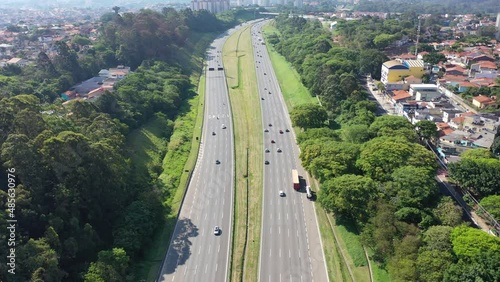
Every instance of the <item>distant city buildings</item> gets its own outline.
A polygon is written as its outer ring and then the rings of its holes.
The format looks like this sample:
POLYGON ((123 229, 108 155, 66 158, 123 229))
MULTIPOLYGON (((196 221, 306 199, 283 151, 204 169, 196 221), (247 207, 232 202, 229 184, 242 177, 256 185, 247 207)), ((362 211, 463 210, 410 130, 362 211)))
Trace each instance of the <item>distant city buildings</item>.
POLYGON ((212 13, 220 13, 229 10, 230 6, 230 1, 228 0, 205 0, 201 1, 197 0, 193 0, 191 3, 191 8, 193 11, 202 10, 206 10, 212 13))

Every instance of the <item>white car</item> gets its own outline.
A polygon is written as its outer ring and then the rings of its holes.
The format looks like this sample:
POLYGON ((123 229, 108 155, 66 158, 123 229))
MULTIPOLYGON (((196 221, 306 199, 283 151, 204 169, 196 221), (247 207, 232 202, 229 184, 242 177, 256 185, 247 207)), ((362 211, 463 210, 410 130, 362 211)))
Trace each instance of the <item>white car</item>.
POLYGON ((226 127, 223 123, 221 127, 222 129, 226 129, 226 127))
POLYGON ((215 226, 214 229, 214 235, 219 235, 221 233, 221 229, 217 226, 215 226))
POLYGON ((282 197, 284 197, 285 196, 285 192, 282 190, 279 191, 279 196, 282 197))
POLYGON ((277 150, 278 153, 281 153, 282 151, 279 147, 277 150))

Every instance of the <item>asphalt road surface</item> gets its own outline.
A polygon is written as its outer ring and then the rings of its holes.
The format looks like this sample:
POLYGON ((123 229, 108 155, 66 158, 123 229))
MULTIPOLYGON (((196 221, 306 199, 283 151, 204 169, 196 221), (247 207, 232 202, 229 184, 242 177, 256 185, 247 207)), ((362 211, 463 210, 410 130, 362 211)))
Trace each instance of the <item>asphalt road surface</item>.
POLYGON ((207 52, 205 108, 204 124, 198 160, 183 203, 168 250, 157 281, 173 281, 202 282, 213 281, 222 282, 227 281, 231 235, 234 181, 234 153, 233 132, 227 85, 223 68, 222 57, 222 48, 229 35, 240 27, 227 31, 212 43, 207 52), (214 226, 219 226, 222 231, 218 236, 214 234, 214 226))
POLYGON ((254 53, 259 93, 261 97, 261 105, 264 130, 266 129, 270 132, 264 132, 264 147, 270 151, 263 150, 264 158, 270 164, 264 165, 263 214, 259 272, 259 281, 264 282, 297 281, 328 281, 322 246, 315 214, 313 202, 307 199, 305 189, 307 178, 298 158, 299 152, 292 129, 288 111, 285 104, 266 49, 262 43, 264 39, 260 31, 263 23, 256 23, 252 29, 252 43, 254 47, 254 53), (292 175, 292 169, 297 169, 300 176, 303 176, 301 189, 297 191, 293 190, 292 175), (284 198, 278 194, 281 190, 285 192, 284 198))

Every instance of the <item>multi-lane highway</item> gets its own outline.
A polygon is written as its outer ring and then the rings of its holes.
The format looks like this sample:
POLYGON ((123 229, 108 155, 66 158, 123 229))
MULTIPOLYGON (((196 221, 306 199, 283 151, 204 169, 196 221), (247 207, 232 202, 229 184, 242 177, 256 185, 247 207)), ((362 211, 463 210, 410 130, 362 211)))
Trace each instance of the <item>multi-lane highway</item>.
POLYGON ((201 145, 197 163, 177 221, 171 241, 157 281, 187 281, 191 282, 200 281, 215 281, 222 282, 227 281, 232 220, 234 167, 234 155, 233 132, 228 93, 222 60, 222 48, 226 40, 236 29, 227 32, 212 43, 207 53, 205 108, 203 132, 201 138, 201 145), (214 226, 219 226, 221 230, 219 235, 214 234, 214 226))
POLYGON ((264 126, 264 159, 270 163, 264 165, 263 208, 259 277, 259 281, 264 282, 295 281, 328 281, 322 246, 313 204, 306 198, 304 182, 300 191, 294 191, 292 180, 292 169, 297 169, 300 175, 307 179, 304 170, 300 165, 299 152, 291 126, 291 121, 269 58, 261 31, 263 23, 257 23, 252 28, 252 43, 254 47, 254 53, 259 93, 261 100, 262 117, 264 126), (281 190, 285 192, 285 196, 278 195, 281 190))

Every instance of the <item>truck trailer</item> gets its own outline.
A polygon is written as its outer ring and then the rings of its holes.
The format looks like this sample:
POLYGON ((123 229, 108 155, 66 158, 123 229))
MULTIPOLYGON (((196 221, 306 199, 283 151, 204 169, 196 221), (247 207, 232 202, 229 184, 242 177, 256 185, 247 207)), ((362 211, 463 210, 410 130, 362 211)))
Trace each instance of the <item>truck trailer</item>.
POLYGON ((298 172, 296 169, 292 169, 292 176, 293 188, 298 191, 300 188, 300 184, 298 172))

